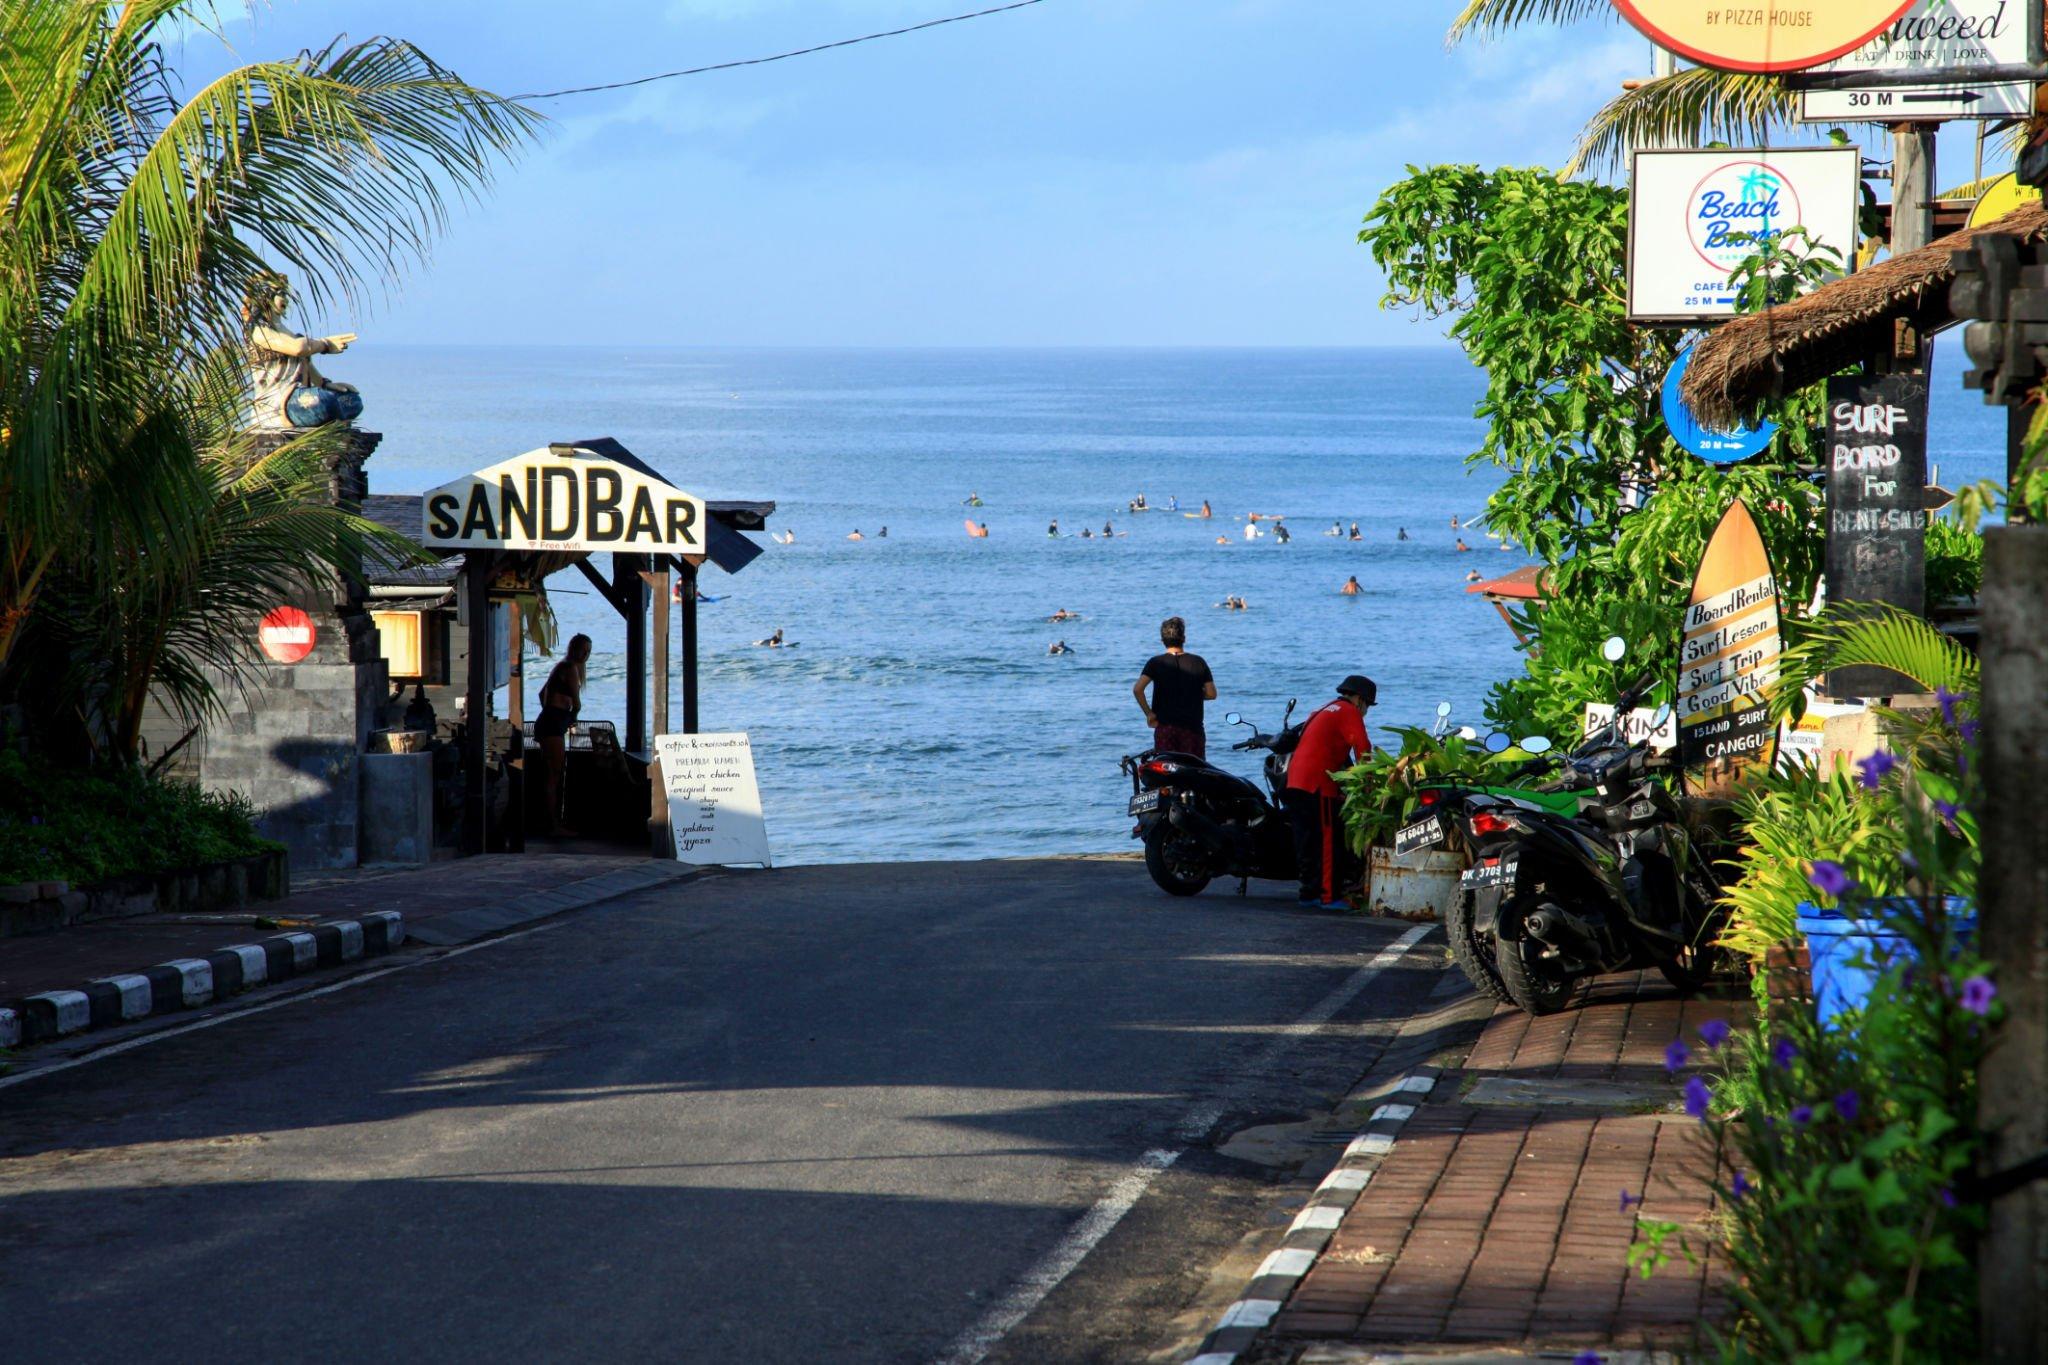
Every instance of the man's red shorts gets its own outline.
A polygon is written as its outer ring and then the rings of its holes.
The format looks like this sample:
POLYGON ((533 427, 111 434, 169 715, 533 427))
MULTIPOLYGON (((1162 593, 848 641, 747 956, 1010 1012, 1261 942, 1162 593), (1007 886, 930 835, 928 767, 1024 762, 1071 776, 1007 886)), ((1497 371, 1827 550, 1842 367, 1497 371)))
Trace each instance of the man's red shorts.
POLYGON ((1200 758, 1206 758, 1204 731, 1161 722, 1153 730, 1154 749, 1187 753, 1200 758))

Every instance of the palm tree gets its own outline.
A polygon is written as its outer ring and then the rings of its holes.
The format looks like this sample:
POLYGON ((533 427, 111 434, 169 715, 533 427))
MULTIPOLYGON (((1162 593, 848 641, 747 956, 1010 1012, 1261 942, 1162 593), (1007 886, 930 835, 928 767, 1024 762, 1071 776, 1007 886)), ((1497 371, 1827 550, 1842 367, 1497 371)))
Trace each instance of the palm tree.
MULTIPOLYGON (((0 0, 0 697, 20 688, 25 671, 76 677, 78 660, 23 662, 22 642, 88 638, 129 617, 176 565, 190 570, 223 553, 223 527, 253 525, 243 512, 293 486, 299 452, 254 473, 235 469, 227 379, 239 368, 241 287, 256 270, 280 264, 296 275, 314 306, 392 284, 444 224, 450 198, 474 198, 539 125, 533 111, 471 86, 404 41, 381 37, 238 67, 181 99, 163 45, 174 26, 204 22, 203 0, 0 0), (32 629, 46 592, 65 599, 62 629, 32 629)), ((302 516, 262 519, 244 567, 257 576, 343 562, 370 528, 343 511, 309 507, 302 516)), ((247 628, 204 593, 157 603, 186 617, 162 623, 165 647, 127 652, 151 678, 180 638, 193 659, 230 660, 225 638, 247 628)), ((138 680, 129 675, 97 682, 109 718, 129 711, 138 680)))

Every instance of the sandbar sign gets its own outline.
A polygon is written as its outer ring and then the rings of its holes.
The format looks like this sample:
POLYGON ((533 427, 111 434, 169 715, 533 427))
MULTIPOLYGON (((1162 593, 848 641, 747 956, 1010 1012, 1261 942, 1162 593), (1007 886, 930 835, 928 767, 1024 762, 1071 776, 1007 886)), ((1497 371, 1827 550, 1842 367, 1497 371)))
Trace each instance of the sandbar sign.
POLYGON ((634 468, 577 446, 552 446, 530 451, 428 491, 422 498, 422 543, 430 547, 552 551, 664 552, 680 555, 704 555, 706 510, 703 500, 634 468))
POLYGON ((279 606, 264 615, 259 624, 258 639, 265 656, 278 663, 288 665, 296 664, 309 655, 317 644, 317 629, 311 617, 302 609, 291 606, 279 606))
POLYGON ((1688 789, 1698 794, 1725 795, 1744 768, 1773 764, 1779 731, 1772 722, 1765 695, 1779 677, 1781 642, 1778 588, 1766 546, 1747 506, 1739 498, 1727 509, 1706 546, 1691 589, 1683 620, 1675 711, 1678 730, 1677 753, 1688 789))
POLYGON ((1613 0, 1620 13, 1652 41, 1701 65, 1726 70, 1753 72, 1785 72, 1811 67, 1858 49, 1888 27, 1910 7, 1913 0, 1758 0, 1741 4, 1704 3, 1700 0, 1613 0))
POLYGON ((1853 260, 1860 197, 1861 152, 1852 146, 1782 150, 1643 150, 1633 156, 1628 231, 1628 308, 1630 320, 1694 322, 1724 319, 1735 314, 1737 299, 1729 275, 1765 241, 1799 226, 1843 263, 1853 260))
POLYGON ((747 865, 772 866, 764 815, 747 732, 657 735, 655 747, 668 800, 669 820, 677 860, 687 863, 724 866, 747 865))

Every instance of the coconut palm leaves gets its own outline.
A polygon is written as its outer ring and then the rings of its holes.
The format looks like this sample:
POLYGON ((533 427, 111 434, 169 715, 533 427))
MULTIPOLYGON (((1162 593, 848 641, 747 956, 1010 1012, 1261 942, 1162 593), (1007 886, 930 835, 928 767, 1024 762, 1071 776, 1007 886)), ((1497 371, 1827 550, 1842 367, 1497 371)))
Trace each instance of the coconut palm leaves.
MULTIPOLYGON (((231 452, 219 406, 222 358, 239 356, 241 284, 257 268, 275 263, 292 271, 309 301, 350 300, 395 281, 443 225, 451 201, 480 193, 497 165, 535 132, 536 114, 465 83, 406 42, 382 37, 237 68, 180 100, 166 65, 161 36, 207 12, 196 0, 0 0, 0 694, 18 686, 24 666, 15 656, 44 593, 68 574, 67 601, 98 576, 103 606, 134 586, 117 581, 116 566, 200 564, 202 546, 219 548, 220 464, 231 452)), ((332 510, 263 522, 270 549, 297 569, 365 531, 332 510), (303 537, 290 552, 271 533, 287 526, 303 537)), ((211 610, 207 629, 241 633, 248 624, 211 610)))
POLYGON ((1800 644, 1786 651, 1780 662, 1780 677, 1771 694, 1774 713, 1781 717, 1789 714, 1809 684, 1831 669, 1866 665, 1891 670, 1917 681, 1928 692, 1974 693, 1979 690, 1979 660, 1960 644, 1919 617, 1892 606, 1880 604, 1848 604, 1831 609, 1809 628, 1800 644))

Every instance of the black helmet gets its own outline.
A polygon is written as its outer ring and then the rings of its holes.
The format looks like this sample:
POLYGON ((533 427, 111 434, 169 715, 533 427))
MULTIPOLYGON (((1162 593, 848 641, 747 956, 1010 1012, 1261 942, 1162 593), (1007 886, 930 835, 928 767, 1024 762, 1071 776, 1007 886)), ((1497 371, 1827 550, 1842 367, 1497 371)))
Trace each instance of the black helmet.
POLYGON ((1338 685, 1336 691, 1339 696, 1356 696, 1366 707, 1375 704, 1377 690, 1376 685, 1371 679, 1361 675, 1351 675, 1338 685))

